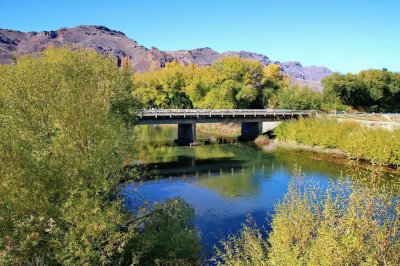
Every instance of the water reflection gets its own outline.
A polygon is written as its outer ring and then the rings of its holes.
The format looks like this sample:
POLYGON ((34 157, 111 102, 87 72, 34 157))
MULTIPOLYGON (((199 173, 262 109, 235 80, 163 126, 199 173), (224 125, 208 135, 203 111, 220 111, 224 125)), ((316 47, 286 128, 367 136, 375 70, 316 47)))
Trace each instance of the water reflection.
POLYGON ((199 180, 198 185, 204 186, 217 192, 221 195, 225 197, 242 197, 259 194, 260 183, 258 179, 253 176, 251 171, 245 170, 244 169, 238 173, 236 173, 234 168, 231 168, 231 170, 224 174, 224 170, 221 168, 219 175, 207 177, 199 180))
MULTIPOLYGON (((344 169, 342 165, 320 159, 309 153, 279 149, 267 152, 252 144, 216 144, 192 147, 179 147, 173 145, 173 141, 176 137, 176 127, 143 127, 138 128, 141 141, 138 156, 151 167, 157 168, 159 175, 167 178, 154 181, 149 181, 140 186, 135 184, 127 186, 123 192, 127 208, 133 211, 145 201, 154 202, 176 197, 180 197, 191 205, 195 210, 195 225, 200 230, 204 249, 208 258, 211 254, 213 246, 222 238, 237 231, 249 213, 260 223, 264 222, 268 213, 272 213, 276 203, 284 197, 295 166, 299 167, 312 179, 323 184, 327 184, 329 180, 336 177, 344 169)), ((209 137, 198 132, 197 137, 209 137)))

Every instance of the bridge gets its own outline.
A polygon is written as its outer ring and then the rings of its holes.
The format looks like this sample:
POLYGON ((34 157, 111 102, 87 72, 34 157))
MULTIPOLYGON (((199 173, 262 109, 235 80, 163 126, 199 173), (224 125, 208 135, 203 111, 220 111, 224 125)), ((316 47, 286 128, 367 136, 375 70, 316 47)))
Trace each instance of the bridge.
POLYGON ((258 135, 262 133, 262 122, 280 121, 288 119, 296 119, 300 117, 308 117, 316 115, 316 111, 306 110, 258 109, 151 109, 147 109, 139 111, 137 125, 167 124, 178 124, 178 143, 182 145, 188 145, 195 141, 197 123, 241 123, 241 134, 240 139, 246 141, 254 140, 258 135))

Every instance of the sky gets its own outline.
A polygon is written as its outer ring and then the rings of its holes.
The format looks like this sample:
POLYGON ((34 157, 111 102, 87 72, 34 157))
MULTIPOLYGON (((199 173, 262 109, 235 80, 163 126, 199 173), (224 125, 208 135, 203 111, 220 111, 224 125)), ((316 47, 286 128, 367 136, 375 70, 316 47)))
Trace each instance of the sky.
POLYGON ((27 31, 55 30, 64 27, 72 27, 80 25, 101 25, 124 32, 128 37, 147 47, 156 47, 162 50, 173 50, 209 47, 219 52, 231 50, 245 50, 265 54, 272 60, 283 61, 299 61, 304 65, 320 65, 342 73, 351 72, 356 73, 363 69, 376 68, 400 72, 400 0, 276 0, 272 1, 266 0, 191 0, 98 0, 71 0, 67 1, 53 0, 0 0, 0 28, 27 31))

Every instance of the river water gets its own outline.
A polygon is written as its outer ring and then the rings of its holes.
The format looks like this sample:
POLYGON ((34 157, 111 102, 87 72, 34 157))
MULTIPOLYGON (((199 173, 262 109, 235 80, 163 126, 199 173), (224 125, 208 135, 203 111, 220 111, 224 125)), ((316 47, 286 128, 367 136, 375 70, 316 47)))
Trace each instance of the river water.
MULTIPOLYGON (((253 144, 236 143, 214 144, 191 147, 174 146, 174 140, 177 134, 177 129, 173 127, 159 126, 140 126, 139 131, 139 138, 141 143, 138 153, 138 158, 147 163, 149 167, 156 168, 160 178, 156 180, 147 181, 142 184, 130 184, 123 191, 126 207, 133 212, 144 202, 160 202, 167 199, 179 197, 190 204, 195 209, 195 226, 199 230, 204 251, 207 258, 211 257, 214 245, 232 233, 237 233, 249 213, 257 223, 268 228, 268 218, 273 213, 274 205, 283 199, 295 167, 299 167, 304 174, 322 185, 327 185, 329 181, 335 179, 345 167, 333 161, 321 159, 321 155, 279 148, 272 149, 259 147, 253 144)), ((198 132, 197 139, 216 137, 198 132)))

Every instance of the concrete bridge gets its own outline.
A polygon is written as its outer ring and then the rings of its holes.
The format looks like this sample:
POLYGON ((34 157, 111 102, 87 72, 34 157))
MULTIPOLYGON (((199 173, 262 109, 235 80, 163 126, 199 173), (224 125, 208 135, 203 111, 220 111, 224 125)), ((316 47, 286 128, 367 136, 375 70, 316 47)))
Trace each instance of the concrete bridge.
POLYGON ((246 141, 254 140, 259 135, 262 133, 262 122, 280 121, 288 119, 296 119, 300 117, 307 117, 314 116, 317 112, 309 110, 280 110, 258 109, 158 109, 154 110, 143 110, 139 112, 137 124, 141 125, 164 124, 178 124, 178 143, 182 145, 188 145, 196 140, 196 123, 241 123, 241 134, 240 139, 246 141))

